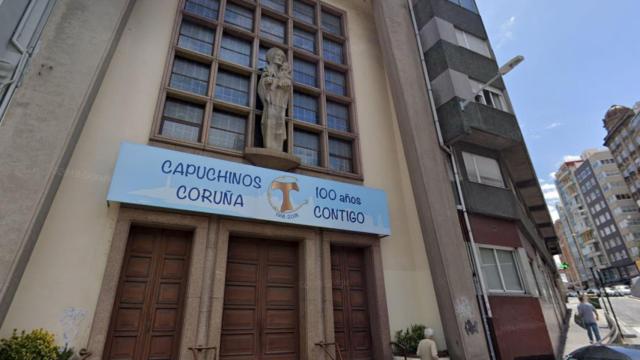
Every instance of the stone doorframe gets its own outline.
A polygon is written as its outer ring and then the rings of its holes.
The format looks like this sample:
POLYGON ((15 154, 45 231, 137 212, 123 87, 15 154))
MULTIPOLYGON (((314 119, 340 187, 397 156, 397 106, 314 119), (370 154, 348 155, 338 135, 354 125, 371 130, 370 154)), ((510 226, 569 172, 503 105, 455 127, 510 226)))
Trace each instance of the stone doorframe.
POLYGON ((325 323, 325 337, 330 344, 335 341, 334 334, 333 303, 330 246, 334 245, 363 248, 365 261, 366 283, 368 294, 368 304, 374 359, 392 359, 392 354, 390 345, 391 339, 385 290, 384 277, 380 244, 380 240, 377 236, 327 231, 322 231, 322 245, 323 255, 322 259, 323 279, 323 297, 325 313, 324 319, 325 323))
MULTIPOLYGON (((328 359, 321 348, 314 344, 323 341, 329 343, 334 342, 333 308, 330 249, 331 244, 364 248, 367 273, 368 302, 370 315, 372 340, 375 359, 391 359, 389 325, 379 239, 375 236, 319 230, 294 226, 177 213, 121 206, 119 212, 109 253, 87 347, 93 354, 92 359, 102 359, 130 229, 132 225, 193 231, 192 250, 185 303, 180 349, 180 359, 193 359, 189 347, 201 347, 214 346, 219 349, 220 344, 228 245, 230 237, 237 236, 297 242, 299 251, 300 355, 302 359, 328 359)), ((208 352, 206 359, 212 359, 212 353, 208 352)))
POLYGON ((188 347, 195 346, 197 338, 204 335, 202 325, 198 320, 202 308, 206 303, 207 283, 210 283, 210 277, 211 271, 204 271, 205 259, 212 249, 209 235, 210 219, 205 216, 189 215, 142 209, 129 208, 121 206, 116 223, 98 300, 94 315, 87 347, 92 354, 91 359, 101 359, 103 355, 123 263, 129 235, 130 228, 135 225, 166 229, 186 230, 193 232, 188 280, 184 303, 183 322, 180 338, 180 348, 179 353, 181 359, 191 359, 188 347), (198 324, 198 326, 186 326, 186 324, 198 324))

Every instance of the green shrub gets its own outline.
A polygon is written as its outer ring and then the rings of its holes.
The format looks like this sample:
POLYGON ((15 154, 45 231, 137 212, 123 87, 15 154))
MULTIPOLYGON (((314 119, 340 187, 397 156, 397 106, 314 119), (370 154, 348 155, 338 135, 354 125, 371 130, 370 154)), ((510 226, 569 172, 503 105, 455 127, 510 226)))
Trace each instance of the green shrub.
POLYGON ((55 338, 53 334, 43 329, 36 329, 27 334, 24 330, 19 333, 14 329, 12 336, 7 339, 0 339, 0 359, 5 360, 65 360, 70 359, 73 354, 73 350, 66 347, 63 349, 58 347, 55 342, 55 338))
MULTIPOLYGON (((399 344, 405 348, 409 354, 416 354, 418 345, 421 340, 425 338, 424 333, 426 326, 415 324, 404 330, 398 330, 395 334, 395 342, 399 344)), ((396 349, 397 353, 402 353, 401 349, 396 349)))
POLYGON ((59 349, 58 353, 57 360, 69 360, 73 357, 74 353, 73 349, 66 346, 64 348, 60 349, 59 349))

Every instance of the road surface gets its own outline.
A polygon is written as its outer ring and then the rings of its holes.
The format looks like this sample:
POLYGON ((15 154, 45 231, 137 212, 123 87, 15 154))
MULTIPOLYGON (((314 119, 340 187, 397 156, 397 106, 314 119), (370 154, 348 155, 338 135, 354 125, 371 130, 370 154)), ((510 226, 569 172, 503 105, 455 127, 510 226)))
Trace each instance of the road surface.
POLYGON ((640 344, 640 299, 626 296, 628 297, 610 297, 614 311, 622 328, 622 333, 625 335, 631 335, 626 339, 628 343, 640 344))

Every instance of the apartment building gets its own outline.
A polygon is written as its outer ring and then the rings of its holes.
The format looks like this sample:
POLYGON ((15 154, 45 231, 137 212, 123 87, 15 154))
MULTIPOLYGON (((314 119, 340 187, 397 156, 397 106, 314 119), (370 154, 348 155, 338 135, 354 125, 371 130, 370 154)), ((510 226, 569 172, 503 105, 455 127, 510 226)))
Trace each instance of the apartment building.
MULTIPOLYGON (((438 350, 446 350, 452 359, 555 359, 559 354, 561 328, 566 315, 559 289, 559 276, 552 257, 561 250, 503 80, 487 83, 499 69, 476 5, 472 0, 363 1, 341 0, 60 0, 34 2, 33 9, 15 9, 19 19, 35 13, 36 5, 49 4, 24 67, 10 67, 10 78, 21 78, 5 99, 0 129, 0 207, 2 242, 0 262, 0 337, 15 329, 45 328, 54 331, 59 342, 90 351, 93 358, 144 358, 191 359, 191 348, 200 355, 225 359, 330 359, 339 351, 344 359, 391 359, 393 333, 417 322, 435 328, 438 350), (275 154, 266 150, 261 121, 268 105, 262 102, 260 79, 270 71, 289 85, 290 106, 285 110, 286 142, 275 154)), ((22 1, 4 0, 0 7, 19 6, 22 1)))
POLYGON ((595 285, 593 274, 590 269, 597 266, 601 267, 606 265, 606 259, 594 257, 595 253, 585 254, 584 248, 586 242, 596 243, 598 241, 593 239, 593 232, 591 229, 591 220, 585 207, 584 201, 579 191, 578 182, 575 173, 576 169, 584 162, 581 160, 564 162, 555 174, 555 184, 560 197, 560 202, 557 206, 557 210, 562 224, 563 236, 567 239, 574 262, 577 266, 578 273, 584 288, 595 285))
MULTIPOLYGON (((604 145, 609 148, 615 161, 618 166, 636 204, 640 206, 640 178, 637 171, 640 167, 640 156, 638 148, 640 145, 640 115, 637 111, 621 105, 614 105, 606 112, 603 123, 607 133, 604 139, 604 145)), ((637 108, 638 104, 634 107, 637 108)))
POLYGON ((570 242, 565 233, 561 219, 554 222, 555 231, 558 237, 561 251, 560 259, 561 263, 566 264, 568 268, 559 270, 567 288, 572 289, 582 289, 582 279, 579 273, 578 261, 580 261, 578 254, 577 246, 575 245, 575 241, 570 242), (573 259, 578 259, 577 261, 573 259))
MULTIPOLYGON (((608 149, 586 150, 581 156, 582 160, 578 162, 565 163, 556 176, 563 206, 561 216, 567 219, 568 227, 577 239, 587 271, 592 268, 599 269, 607 282, 627 282, 638 273, 634 260, 638 252, 636 237, 640 220, 640 214, 617 167, 608 149)), ((579 261, 579 257, 573 259, 579 261)))

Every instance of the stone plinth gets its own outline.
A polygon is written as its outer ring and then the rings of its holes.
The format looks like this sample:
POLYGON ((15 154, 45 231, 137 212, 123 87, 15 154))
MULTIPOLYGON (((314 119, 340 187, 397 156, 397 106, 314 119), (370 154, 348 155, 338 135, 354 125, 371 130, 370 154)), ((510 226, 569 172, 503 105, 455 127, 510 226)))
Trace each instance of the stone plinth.
POLYGON ((252 148, 245 148, 244 157, 253 164, 258 166, 285 171, 297 168, 300 164, 300 159, 296 156, 280 151, 264 148, 250 147, 252 148))

